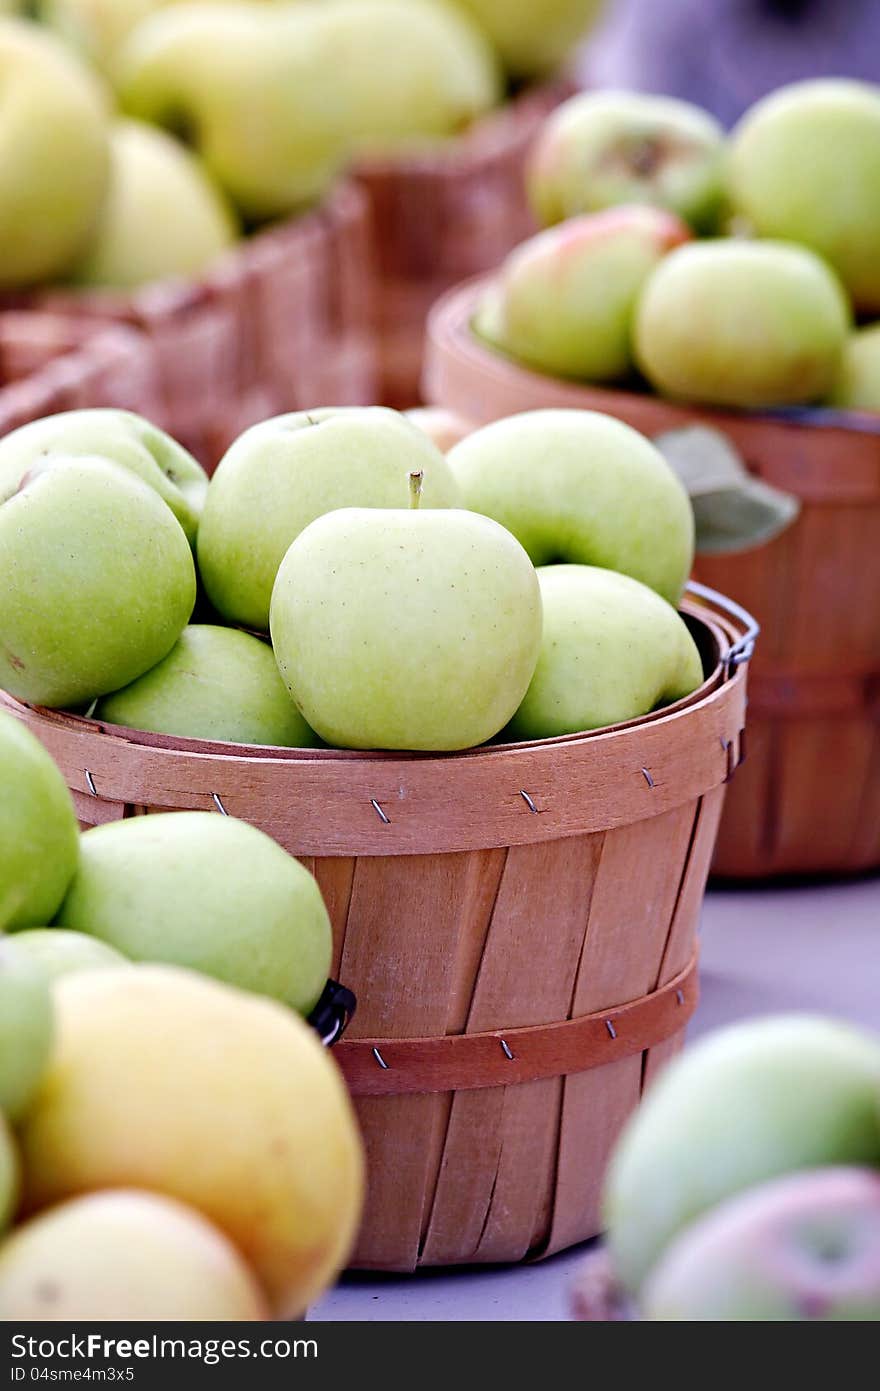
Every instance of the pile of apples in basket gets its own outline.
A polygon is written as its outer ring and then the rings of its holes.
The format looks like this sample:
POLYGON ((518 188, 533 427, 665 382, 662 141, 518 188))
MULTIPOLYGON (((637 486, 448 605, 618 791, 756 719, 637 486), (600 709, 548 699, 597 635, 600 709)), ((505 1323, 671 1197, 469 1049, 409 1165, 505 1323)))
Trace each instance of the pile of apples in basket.
MULTIPOLYGON (((301 413, 256 425, 235 443, 211 480, 171 438, 144 420, 117 410, 79 411, 31 423, 0 441, 0 684, 17 700, 160 734, 252 744, 443 752, 580 731, 636 717, 688 693, 704 679, 698 650, 675 606, 692 564, 693 520, 686 492, 660 453, 636 432, 610 418, 585 412, 529 414, 483 429, 445 455, 414 422, 385 408, 351 409, 301 413)), ((49 756, 17 719, 0 719, 0 894, 2 1025, 0 1104, 18 1128, 20 1162, 4 1147, 3 1207, 23 1221, 0 1255, 0 1310, 19 1317, 124 1316, 132 1307, 218 1319, 300 1314, 346 1262, 363 1196, 360 1141, 342 1081, 316 1033, 304 1023, 325 986, 332 956, 328 915, 310 872, 255 827, 208 811, 133 817, 79 833, 68 791, 49 756), (116 1243, 152 1253, 140 1266, 145 1305, 114 1274, 127 1259, 116 1243), (94 1253, 94 1284, 84 1310, 82 1280, 68 1278, 84 1230, 94 1253), (174 1272, 175 1290, 149 1279, 150 1261, 174 1272)))

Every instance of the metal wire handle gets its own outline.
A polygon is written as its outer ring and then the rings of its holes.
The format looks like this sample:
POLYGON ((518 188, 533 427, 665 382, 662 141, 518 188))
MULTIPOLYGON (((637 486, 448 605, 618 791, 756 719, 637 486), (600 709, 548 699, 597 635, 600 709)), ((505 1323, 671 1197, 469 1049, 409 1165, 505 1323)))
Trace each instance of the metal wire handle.
POLYGON ((744 629, 743 635, 731 645, 722 659, 726 675, 749 661, 754 653, 756 642, 761 630, 758 622, 747 610, 726 596, 698 582, 691 580, 685 585, 687 593, 712 605, 723 613, 737 621, 744 629))

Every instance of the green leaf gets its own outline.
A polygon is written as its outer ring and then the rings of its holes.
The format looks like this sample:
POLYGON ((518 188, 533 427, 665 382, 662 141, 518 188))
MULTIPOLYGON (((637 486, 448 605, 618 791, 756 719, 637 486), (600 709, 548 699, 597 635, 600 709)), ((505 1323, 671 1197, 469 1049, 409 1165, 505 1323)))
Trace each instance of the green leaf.
POLYGON ((705 554, 730 553, 749 549, 767 542, 787 529, 799 515, 800 503, 795 496, 773 487, 752 476, 731 440, 720 431, 698 425, 674 430, 655 437, 655 443, 683 483, 691 499, 695 515, 697 552, 705 554))

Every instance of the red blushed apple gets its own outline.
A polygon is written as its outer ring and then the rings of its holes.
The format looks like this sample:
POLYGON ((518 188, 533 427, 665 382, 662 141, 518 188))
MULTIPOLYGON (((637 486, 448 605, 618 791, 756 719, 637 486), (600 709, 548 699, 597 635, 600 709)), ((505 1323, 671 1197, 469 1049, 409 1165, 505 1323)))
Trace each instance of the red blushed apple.
POLYGON ((632 205, 581 216, 537 235, 517 248, 503 265, 497 285, 495 307, 495 341, 507 352, 533 367, 554 375, 594 381, 611 381, 625 377, 631 369, 630 336, 636 302, 643 283, 669 250, 690 239, 689 229, 678 217, 662 209, 632 205))
POLYGON ((880 1174, 864 1168, 828 1168, 787 1175, 729 1200, 689 1228, 675 1241, 650 1278, 643 1295, 644 1316, 652 1320, 719 1321, 872 1321, 880 1319, 880 1174))

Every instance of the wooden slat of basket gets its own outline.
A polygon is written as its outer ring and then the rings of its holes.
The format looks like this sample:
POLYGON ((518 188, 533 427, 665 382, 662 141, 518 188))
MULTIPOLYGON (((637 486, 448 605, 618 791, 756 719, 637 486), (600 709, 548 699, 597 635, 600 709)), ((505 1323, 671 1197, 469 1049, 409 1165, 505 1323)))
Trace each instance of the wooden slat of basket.
MULTIPOLYGON (((607 835, 592 897, 587 932, 571 1008, 572 1015, 587 1014, 610 1006, 624 988, 629 994, 646 993, 655 987, 682 883, 697 808, 692 803, 639 826, 624 827, 607 835), (623 902, 630 902, 628 929, 625 937, 614 929, 623 902), (632 894, 633 874, 639 875, 639 895, 632 894)), ((595 1234, 600 1228, 599 1206, 602 1176, 622 1125, 639 1100, 642 1078, 642 1054, 615 1062, 611 1067, 565 1078, 553 1223, 541 1253, 548 1254, 595 1234)))
MULTIPOLYGON (((705 888, 715 847, 719 824, 728 788, 722 787, 707 793, 701 800, 697 813, 688 861, 656 984, 660 988, 676 977, 685 966, 696 942, 705 888)), ((642 1081, 643 1095, 682 1047, 683 1037, 679 1036, 656 1043, 645 1053, 642 1081)))
MULTIPOLYGON (((341 976, 362 1002, 351 1028, 352 1037, 404 1037, 408 1034, 446 1033, 449 1001, 458 989, 456 963, 463 937, 482 931, 478 906, 485 901, 477 891, 468 855, 413 856, 397 860, 364 858, 357 862, 349 910, 350 923, 340 965, 341 976)), ((427 1183, 432 1164, 434 1131, 446 1103, 438 1096, 406 1096, 389 1099, 360 1098, 357 1105, 367 1153, 369 1180, 369 1216, 360 1235, 352 1263, 382 1269, 414 1268, 418 1260, 427 1183)))
MULTIPOLYGON (((424 1259, 429 1263, 520 1258, 528 1251, 534 1220, 526 1226, 521 1216, 531 1203, 537 1216, 553 1163, 561 1082, 556 1079, 484 1092, 455 1094, 441 1169, 425 1238, 424 1259), (519 1214, 514 1234, 505 1230, 505 1211, 519 1214)), ((591 885, 603 838, 597 835, 516 848, 508 854, 475 983, 466 1032, 548 1022, 568 1016, 572 982, 583 941, 591 885)))

